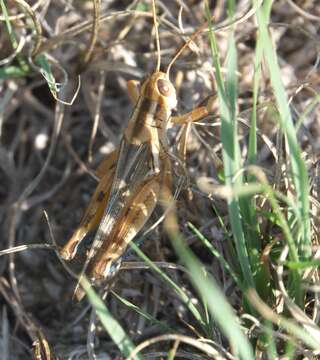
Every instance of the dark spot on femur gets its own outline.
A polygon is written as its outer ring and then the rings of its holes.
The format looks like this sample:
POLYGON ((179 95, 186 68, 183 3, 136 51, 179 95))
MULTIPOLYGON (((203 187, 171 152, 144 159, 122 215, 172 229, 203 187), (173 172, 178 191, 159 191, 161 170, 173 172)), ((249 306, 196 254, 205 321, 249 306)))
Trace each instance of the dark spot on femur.
POLYGON ((99 193, 97 197, 97 201, 100 202, 103 200, 104 196, 104 192, 103 191, 99 192, 99 193))
POLYGON ((165 96, 168 96, 172 94, 172 88, 171 83, 164 79, 159 79, 157 82, 158 89, 161 94, 165 96))
POLYGON ((85 219, 84 225, 87 227, 94 217, 94 214, 89 214, 85 219))

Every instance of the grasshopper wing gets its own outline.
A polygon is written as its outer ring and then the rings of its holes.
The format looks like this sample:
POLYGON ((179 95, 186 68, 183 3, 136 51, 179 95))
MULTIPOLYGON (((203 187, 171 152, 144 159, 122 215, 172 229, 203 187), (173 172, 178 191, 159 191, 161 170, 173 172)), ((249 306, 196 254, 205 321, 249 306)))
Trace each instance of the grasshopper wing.
MULTIPOLYGON (((151 151, 148 143, 137 145, 131 144, 123 139, 121 142, 114 176, 105 211, 94 239, 86 261, 82 271, 84 273, 90 263, 90 268, 94 268, 94 259, 97 253, 107 239, 110 239, 111 234, 115 233, 119 219, 125 208, 128 208, 128 203, 138 189, 145 182, 147 178, 152 177, 153 169, 152 164, 150 164, 151 151)), ((117 243, 124 251, 126 246, 122 246, 118 238, 117 243)), ((150 217, 149 213, 144 222, 150 217)), ((118 249, 115 249, 115 253, 119 253, 118 249)), ((104 275, 108 278, 108 273, 104 275)), ((95 279, 90 280, 95 281, 95 279)))

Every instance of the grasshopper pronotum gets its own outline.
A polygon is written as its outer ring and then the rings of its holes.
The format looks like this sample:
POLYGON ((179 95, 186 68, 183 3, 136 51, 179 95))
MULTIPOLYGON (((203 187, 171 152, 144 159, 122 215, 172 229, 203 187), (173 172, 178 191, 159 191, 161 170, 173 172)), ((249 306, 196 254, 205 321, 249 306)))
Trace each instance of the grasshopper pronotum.
MULTIPOLYGON (((78 246, 87 233, 99 226, 84 267, 84 272, 89 265, 88 275, 91 282, 95 283, 108 277, 116 263, 124 253, 129 243, 142 228, 151 215, 158 201, 172 188, 171 169, 171 163, 168 150, 167 129, 167 124, 185 124, 202 119, 210 113, 206 106, 199 107, 181 116, 170 116, 177 103, 176 91, 168 76, 172 65, 182 52, 199 33, 203 31, 204 25, 195 32, 190 38, 179 50, 168 65, 166 72, 160 72, 160 44, 156 17, 155 0, 152 0, 153 15, 158 56, 156 71, 146 78, 139 89, 136 82, 128 81, 128 90, 130 98, 135 106, 118 148, 103 160, 97 170, 100 181, 90 201, 79 226, 64 247, 60 251, 61 256, 67 260, 73 259, 77 251, 78 246)), ((77 298, 82 298, 82 291, 78 290, 76 294, 77 298)))

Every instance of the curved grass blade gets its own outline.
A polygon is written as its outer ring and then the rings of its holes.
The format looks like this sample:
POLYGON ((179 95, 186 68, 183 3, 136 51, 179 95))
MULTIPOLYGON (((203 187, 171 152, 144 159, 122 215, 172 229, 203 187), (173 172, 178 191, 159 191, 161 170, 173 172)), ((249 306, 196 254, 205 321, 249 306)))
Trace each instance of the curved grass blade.
MULTIPOLYGON (((101 299, 96 293, 88 281, 84 276, 81 281, 82 286, 87 295, 90 302, 94 308, 103 326, 106 330, 113 341, 117 346, 121 352, 124 356, 128 357, 135 348, 135 346, 124 330, 118 322, 112 315, 107 308, 101 299)), ((136 355, 135 359, 139 360, 143 360, 143 357, 140 355, 136 355)))

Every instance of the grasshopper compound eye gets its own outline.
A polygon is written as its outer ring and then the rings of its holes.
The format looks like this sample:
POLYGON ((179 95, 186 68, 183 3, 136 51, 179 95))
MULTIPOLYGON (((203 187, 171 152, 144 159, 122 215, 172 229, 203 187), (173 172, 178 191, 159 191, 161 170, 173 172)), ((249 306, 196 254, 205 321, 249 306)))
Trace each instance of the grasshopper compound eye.
POLYGON ((159 91, 161 95, 168 97, 171 96, 175 92, 173 87, 171 83, 168 81, 164 79, 159 79, 157 82, 157 86, 159 91))

